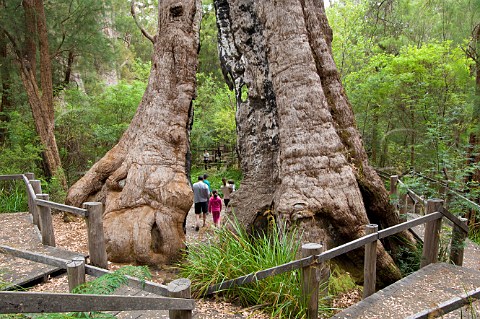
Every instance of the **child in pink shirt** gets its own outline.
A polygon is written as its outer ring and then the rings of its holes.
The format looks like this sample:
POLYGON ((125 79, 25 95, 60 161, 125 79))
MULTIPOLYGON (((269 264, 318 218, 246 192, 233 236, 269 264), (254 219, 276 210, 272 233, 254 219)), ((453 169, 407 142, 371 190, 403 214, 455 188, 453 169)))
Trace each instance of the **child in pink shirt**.
POLYGON ((219 227, 220 225, 220 214, 222 207, 222 200, 218 194, 217 190, 213 190, 212 192, 212 196, 210 197, 208 207, 208 211, 212 213, 213 220, 215 227, 219 227))

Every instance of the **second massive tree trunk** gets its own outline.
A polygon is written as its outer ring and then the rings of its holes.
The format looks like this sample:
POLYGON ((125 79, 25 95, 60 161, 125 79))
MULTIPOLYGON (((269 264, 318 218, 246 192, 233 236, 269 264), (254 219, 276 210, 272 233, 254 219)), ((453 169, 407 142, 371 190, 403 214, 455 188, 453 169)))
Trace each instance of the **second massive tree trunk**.
MULTIPOLYGON (((389 202, 388 194, 378 176, 369 164, 355 123, 354 116, 345 94, 331 54, 332 33, 327 21, 322 0, 255 1, 251 0, 216 0, 221 60, 227 80, 237 93, 238 101, 237 117, 239 150, 244 177, 241 188, 232 199, 236 214, 243 223, 255 227, 262 227, 265 214, 272 211, 279 219, 300 226, 305 241, 323 242, 333 247, 364 235, 364 226, 369 223, 376 223, 383 228, 398 223, 398 217, 389 202), (248 98, 241 100, 248 87, 248 98)), ((384 283, 397 280, 401 274, 382 245, 377 252, 379 274, 384 283)), ((349 254, 343 261, 351 265, 361 264, 362 252, 349 254)))
POLYGON ((91 199, 102 200, 105 204, 104 223, 109 259, 118 262, 135 262, 145 264, 155 264, 168 262, 178 257, 184 245, 185 236, 182 225, 193 202, 193 194, 187 178, 186 170, 189 163, 189 149, 188 136, 192 118, 192 100, 195 94, 195 80, 201 11, 199 0, 188 0, 178 1, 166 0, 159 3, 159 32, 156 37, 148 86, 134 118, 118 144, 88 171, 68 192, 67 202, 76 205, 91 199))

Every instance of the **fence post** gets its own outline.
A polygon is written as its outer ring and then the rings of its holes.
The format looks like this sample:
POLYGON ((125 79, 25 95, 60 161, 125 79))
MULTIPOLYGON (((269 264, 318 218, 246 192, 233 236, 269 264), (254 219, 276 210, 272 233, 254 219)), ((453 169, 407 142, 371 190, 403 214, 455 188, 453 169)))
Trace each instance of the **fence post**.
MULTIPOLYGON (((377 253, 376 255, 377 247, 377 240, 372 242, 365 245, 364 268, 364 278, 363 299, 364 299, 376 292, 376 269, 377 253)), ((365 230, 367 235, 378 232, 378 225, 374 224, 367 224, 365 230)))
MULTIPOLYGON (((460 266, 464 265, 463 264, 464 250, 464 246, 465 240, 468 234, 462 229, 458 226, 454 224, 452 231, 451 247, 450 256, 450 261, 454 264, 460 266)), ((468 220, 467 218, 459 218, 463 223, 467 224, 468 220)))
POLYGON ((86 219, 88 236, 88 244, 90 260, 91 264, 108 270, 108 261, 104 237, 103 222, 103 207, 102 203, 98 202, 86 202, 82 205, 87 211, 87 215, 86 219))
MULTIPOLYGON (((35 204, 33 200, 32 201, 33 206, 32 213, 33 223, 39 227, 40 230, 41 228, 41 226, 39 220, 39 212, 38 208, 35 204)), ((42 194, 41 183, 39 180, 30 180, 30 183, 33 189, 35 194, 42 194)))
POLYGON ((397 191, 398 175, 394 175, 390 176, 390 195, 397 195, 397 191))
MULTIPOLYGON (((182 278, 173 281, 168 284, 167 288, 169 292, 169 296, 175 298, 180 298, 191 299, 191 281, 186 278, 182 278)), ((193 315, 192 310, 169 310, 169 319, 192 319, 193 315)))
POLYGON ((85 283, 85 261, 84 257, 78 256, 79 257, 74 257, 73 259, 66 263, 67 269, 68 282, 69 288, 69 292, 72 292, 74 288, 75 288, 80 285, 85 283))
MULTIPOLYGON (((39 226, 38 215, 35 214, 36 212, 34 200, 35 199, 30 196, 30 193, 28 189, 28 185, 26 185, 27 196, 28 202, 28 206, 29 212, 32 216, 33 220, 33 223, 38 226, 39 226)), ((29 181, 34 179, 34 173, 24 173, 25 176, 29 181)))
MULTIPOLYGON (((424 243, 421 262, 421 268, 426 266, 437 261, 438 256, 439 242, 439 238, 441 226, 442 218, 426 223, 425 228, 424 239, 424 243)), ((430 199, 427 201, 426 214, 430 214, 432 213, 441 211, 443 203, 443 200, 439 199, 430 199)))
MULTIPOLYGON (((305 303, 307 309, 306 311, 307 319, 314 319, 318 318, 319 292, 320 283, 321 277, 321 265, 317 264, 313 264, 302 268, 302 298, 305 303)), ((323 245, 315 243, 309 243, 302 245, 302 259, 313 255, 317 255, 323 252, 323 245)))
POLYGON ((408 207, 408 194, 403 194, 399 196, 399 222, 402 223, 407 221, 408 207))
MULTIPOLYGON (((37 205, 37 209, 39 213, 39 218, 42 237, 42 244, 55 247, 56 246, 55 241, 53 222, 51 213, 51 209, 48 207, 37 205)), ((49 194, 37 194, 37 198, 44 200, 49 200, 49 194)))

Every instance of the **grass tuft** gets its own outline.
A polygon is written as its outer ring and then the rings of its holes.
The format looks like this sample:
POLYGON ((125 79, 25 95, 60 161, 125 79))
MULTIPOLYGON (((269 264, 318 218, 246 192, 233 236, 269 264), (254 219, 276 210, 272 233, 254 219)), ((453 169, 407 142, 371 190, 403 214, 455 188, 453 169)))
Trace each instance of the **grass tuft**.
MULTIPOLYGON (((271 233, 253 239, 237 221, 229 221, 228 226, 216 230, 213 236, 206 241, 189 246, 185 261, 179 265, 181 276, 190 278, 192 282, 192 293, 196 298, 204 296, 209 286, 215 284, 251 273, 283 264, 295 260, 300 244, 294 231, 281 236, 276 226, 272 227, 271 233)), ((300 273, 298 270, 267 278, 257 282, 221 291, 222 296, 231 301, 239 303, 244 306, 259 305, 274 318, 303 318, 305 314, 305 307, 301 303, 300 273)))

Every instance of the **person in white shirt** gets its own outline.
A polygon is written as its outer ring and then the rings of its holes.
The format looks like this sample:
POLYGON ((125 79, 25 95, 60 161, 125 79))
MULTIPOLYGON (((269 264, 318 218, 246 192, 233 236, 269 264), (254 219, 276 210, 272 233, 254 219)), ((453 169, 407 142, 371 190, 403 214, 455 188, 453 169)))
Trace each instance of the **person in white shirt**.
POLYGON ((207 225, 206 224, 206 216, 208 212, 209 189, 207 184, 203 183, 203 176, 199 176, 197 182, 193 184, 194 200, 194 207, 196 219, 196 225, 195 230, 198 231, 200 226, 200 216, 203 212, 203 226, 207 225))

